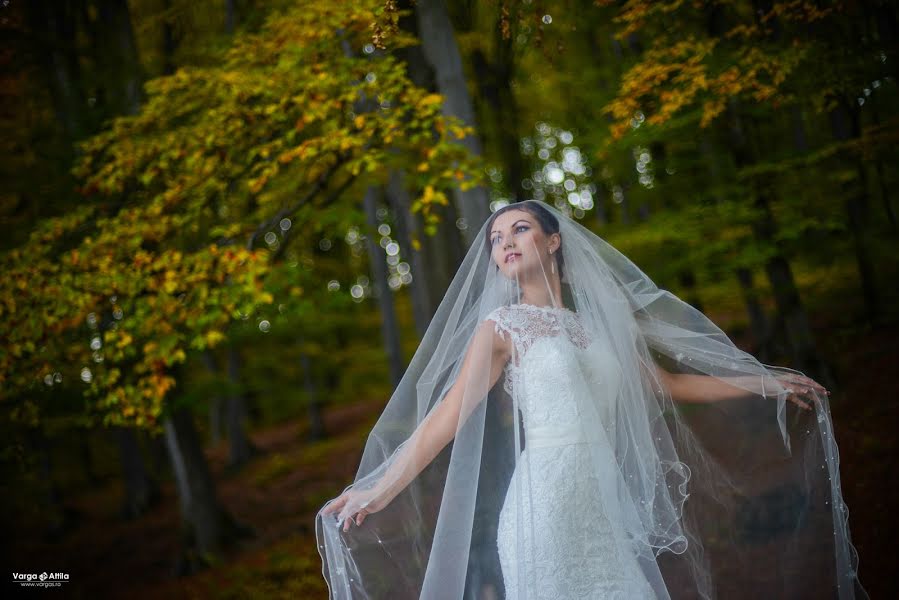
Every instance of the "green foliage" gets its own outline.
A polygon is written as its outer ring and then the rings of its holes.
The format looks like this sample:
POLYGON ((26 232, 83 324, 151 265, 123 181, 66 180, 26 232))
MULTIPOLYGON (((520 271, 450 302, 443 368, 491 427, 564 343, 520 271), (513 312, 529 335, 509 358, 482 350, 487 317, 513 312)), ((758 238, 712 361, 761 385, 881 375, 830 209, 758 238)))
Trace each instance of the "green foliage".
POLYGON ((278 276, 278 251, 255 247, 255 241, 293 217, 293 229, 302 231, 325 214, 335 229, 359 221, 358 190, 377 182, 394 166, 410 172, 409 184, 424 190, 413 206, 434 226, 433 204, 448 202, 440 190, 448 185, 472 186, 479 180, 477 163, 457 141, 471 130, 440 114, 441 97, 411 85, 403 65, 391 56, 367 56, 363 51, 375 2, 300 3, 270 18, 258 33, 241 34, 216 66, 189 67, 146 83, 147 101, 139 114, 115 119, 106 130, 86 141, 74 171, 87 204, 63 217, 45 220, 25 245, 2 256, 6 274, 0 292, 6 347, 0 355, 4 397, 20 397, 13 418, 39 417, 31 390, 50 385, 81 386, 94 411, 106 421, 155 427, 176 380, 172 367, 187 360, 187 352, 213 347, 225 339, 227 329, 280 297, 303 297, 303 286, 288 284, 288 277, 278 276), (32 315, 24 322, 8 318, 16 313, 32 315))

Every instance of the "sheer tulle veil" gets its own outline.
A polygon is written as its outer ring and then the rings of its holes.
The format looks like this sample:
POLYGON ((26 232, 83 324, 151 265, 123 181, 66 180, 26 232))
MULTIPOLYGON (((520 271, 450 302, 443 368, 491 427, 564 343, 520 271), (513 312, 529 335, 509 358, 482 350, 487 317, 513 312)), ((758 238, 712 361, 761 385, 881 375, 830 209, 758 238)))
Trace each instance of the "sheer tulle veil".
MULTIPOLYGON (((527 201, 502 208, 480 227, 404 375, 367 438, 355 479, 340 495, 339 511, 329 501, 315 517, 317 544, 331 598, 461 598, 511 597, 507 584, 516 582, 516 598, 540 598, 541 581, 553 564, 530 561, 500 564, 496 543, 501 510, 513 529, 502 534, 526 555, 548 537, 556 540, 568 521, 589 523, 598 515, 614 524, 616 552, 632 557, 656 598, 866 598, 857 578, 857 556, 850 540, 847 509, 841 493, 838 452, 826 395, 799 371, 765 364, 738 348, 721 329, 695 308, 657 285, 629 259, 564 212, 543 202, 527 201), (582 492, 563 519, 538 518, 530 510, 545 492, 537 480, 512 476, 527 467, 527 448, 552 445, 553 436, 582 445, 577 469, 553 473, 582 492), (542 418, 538 407, 544 399, 552 404, 554 413, 542 418), (528 224, 522 229, 509 215, 517 209, 528 224), (539 340, 561 336, 571 341, 549 345, 539 340), (589 481, 596 492, 582 493, 589 481)), ((563 534, 571 539, 552 556, 571 556, 590 569, 592 534, 589 526, 563 534)))

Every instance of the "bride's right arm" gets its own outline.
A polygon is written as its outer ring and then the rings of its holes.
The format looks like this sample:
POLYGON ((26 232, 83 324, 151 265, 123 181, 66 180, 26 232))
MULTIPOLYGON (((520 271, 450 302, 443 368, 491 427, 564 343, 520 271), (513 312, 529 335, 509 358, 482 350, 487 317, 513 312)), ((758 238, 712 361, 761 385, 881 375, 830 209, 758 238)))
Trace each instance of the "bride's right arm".
POLYGON ((385 471, 371 489, 349 488, 322 509, 322 515, 339 511, 338 523, 343 522, 343 530, 347 531, 351 523, 361 524, 366 515, 381 510, 395 498, 436 456, 456 434, 457 429, 464 423, 478 404, 486 398, 487 394, 496 382, 511 354, 511 341, 496 332, 496 324, 491 320, 485 320, 479 326, 471 340, 456 380, 444 397, 420 423, 412 434, 393 454, 385 471))
POLYGON ((444 397, 422 421, 394 458, 384 475, 374 487, 380 494, 385 492, 388 499, 394 498, 431 462, 456 434, 457 429, 462 426, 479 403, 485 399, 489 391, 497 381, 511 354, 511 342, 495 331, 495 322, 487 319, 481 323, 473 336, 465 356, 457 378, 444 397), (486 389, 476 389, 486 381, 486 389))

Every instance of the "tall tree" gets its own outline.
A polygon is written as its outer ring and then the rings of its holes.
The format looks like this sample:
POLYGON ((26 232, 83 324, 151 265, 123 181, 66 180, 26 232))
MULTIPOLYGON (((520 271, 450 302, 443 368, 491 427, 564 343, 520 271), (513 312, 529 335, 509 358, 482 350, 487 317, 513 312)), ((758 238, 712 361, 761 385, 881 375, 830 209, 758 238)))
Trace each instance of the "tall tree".
MULTIPOLYGON (((391 171, 385 191, 394 213, 405 223, 401 230, 408 239, 405 247, 411 256, 413 281, 412 294, 416 327, 422 337, 464 254, 463 242, 460 230, 456 225, 458 213, 454 204, 436 204, 432 208, 441 226, 428 226, 419 214, 411 210, 413 197, 422 191, 409 189, 416 184, 413 178, 403 170, 391 171)), ((434 73, 425 56, 421 43, 399 44, 391 43, 392 54, 405 63, 407 76, 418 87, 436 92, 437 88, 434 73)), ((398 6, 403 12, 397 16, 397 28, 414 40, 419 40, 418 20, 408 0, 404 0, 398 6)))
MULTIPOLYGON (((419 32, 425 56, 434 71, 438 90, 444 98, 442 109, 445 115, 455 117, 471 127, 475 126, 474 110, 466 82, 460 52, 454 36, 454 31, 446 7, 445 0, 419 0, 416 5, 419 32)), ((454 187, 453 192, 458 212, 465 223, 460 228, 468 246, 472 241, 471 237, 490 214, 486 189, 479 187, 464 188, 454 187)), ((463 137, 462 142, 472 155, 480 156, 482 152, 480 139, 475 132, 463 137)))

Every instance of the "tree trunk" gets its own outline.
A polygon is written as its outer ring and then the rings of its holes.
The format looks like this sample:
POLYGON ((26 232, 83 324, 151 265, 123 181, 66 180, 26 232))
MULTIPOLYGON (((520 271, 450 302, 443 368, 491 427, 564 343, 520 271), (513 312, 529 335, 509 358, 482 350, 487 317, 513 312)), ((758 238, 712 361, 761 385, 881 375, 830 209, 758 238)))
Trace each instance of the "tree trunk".
POLYGON ((803 115, 801 108, 797 105, 792 108, 791 113, 791 119, 793 123, 793 136, 794 146, 798 152, 803 154, 807 153, 809 149, 803 115))
POLYGON ((91 431, 86 429, 82 431, 76 430, 77 443, 85 478, 89 485, 94 486, 99 484, 101 479, 96 470, 94 457, 91 448, 91 431))
MULTIPOLYGON (((858 174, 857 181, 849 181, 843 184, 842 188, 855 254, 866 310, 866 318, 872 326, 877 320, 880 314, 874 265, 871 259, 867 241, 867 233, 869 206, 865 167, 855 155, 845 157, 846 164, 852 165, 858 174)), ((833 137, 838 141, 843 142, 860 137, 861 131, 857 109, 851 108, 845 99, 841 99, 836 107, 830 114, 833 137)))
POLYGON ((121 512, 124 519, 133 519, 143 515, 153 506, 157 504, 160 498, 159 486, 155 480, 151 477, 145 464, 136 432, 133 428, 117 426, 113 431, 119 449, 125 492, 121 512))
POLYGON ((254 455, 258 454, 258 450, 251 442, 246 431, 245 421, 247 416, 246 395, 240 387, 240 375, 241 359, 238 349, 234 346, 229 346, 227 350, 227 366, 228 376, 231 384, 238 387, 228 396, 226 413, 229 441, 229 468, 236 469, 247 463, 254 455))
POLYGON ((697 290, 695 273, 689 269, 683 269, 677 275, 679 283, 685 291, 684 296, 687 302, 697 310, 703 313, 704 309, 697 290))
MULTIPOLYGON (((465 254, 461 233, 455 224, 457 215, 454 205, 439 205, 432 208, 441 220, 435 236, 424 234, 422 217, 405 211, 409 236, 420 244, 418 249, 412 248, 413 258, 413 287, 413 300, 421 305, 417 310, 416 325, 421 336, 424 332, 452 279, 465 254)), ((408 77, 416 86, 438 92, 434 72, 428 63, 421 45, 397 49, 396 55, 406 63, 408 77)), ((399 28, 420 39, 417 16, 411 12, 399 18, 399 28)), ((400 9, 414 9, 408 0, 401 0, 400 9)), ((397 204, 411 205, 410 200, 397 195, 397 204)), ((392 178, 392 185, 402 185, 402 177, 398 181, 392 178)), ((392 193, 393 187, 388 187, 388 193, 392 193)))
MULTIPOLYGON (((222 414, 225 403, 220 396, 216 395, 209 399, 209 422, 210 444, 218 444, 222 438, 222 414)), ((214 354, 208 349, 204 349, 201 356, 203 362, 210 374, 214 377, 218 377, 218 369, 216 365, 214 354)))
POLYGON ((226 546, 239 539, 252 534, 251 530, 235 522, 218 500, 214 483, 193 422, 191 412, 185 408, 177 408, 164 422, 166 442, 175 477, 182 517, 184 552, 179 560, 178 569, 179 574, 191 573, 211 563, 226 546))
MULTIPOLYGON (((301 351, 300 360, 303 377, 304 388, 307 395, 307 414, 309 421, 309 428, 306 441, 313 442, 324 439, 328 436, 325 429, 322 408, 323 410, 323 403, 320 398, 312 374, 309 356, 305 351, 301 351)), ((304 341, 304 337, 301 332, 298 342, 302 348, 304 341)))
POLYGON ((153 471, 153 475, 157 480, 161 480, 169 475, 169 469, 172 463, 169 459, 168 450, 164 433, 162 435, 145 431, 143 433, 149 453, 151 457, 151 463, 153 471))
POLYGON ((53 477, 53 464, 51 456, 51 442, 43 430, 39 428, 29 428, 28 433, 28 441, 32 454, 36 457, 38 477, 41 482, 41 496, 39 501, 43 506, 44 525, 43 534, 45 541, 59 541, 72 527, 75 520, 75 512, 64 506, 61 495, 53 477))
MULTIPOLYGON (((371 185, 366 190, 363 200, 363 209, 366 215, 368 229, 365 236, 375 294, 380 309, 383 342, 388 356, 390 373, 394 387, 398 385, 405 369, 401 349, 399 330, 396 317, 392 291, 389 285, 389 271, 385 254, 379 243, 377 206, 380 193, 378 187, 371 185)), ((372 110, 376 107, 373 100, 363 97, 354 103, 354 110, 360 114, 372 110)), ((343 40, 343 51, 346 56, 352 56, 352 50, 347 42, 343 40)))
POLYGON ((90 130, 86 119, 88 107, 86 102, 82 85, 82 75, 76 45, 77 8, 70 2, 62 2, 55 0, 33 0, 26 4, 29 27, 44 39, 36 48, 50 94, 56 118, 68 139, 76 140, 84 136, 90 130))
POLYGON ((486 55, 479 47, 473 51, 472 60, 479 96, 482 101, 478 103, 480 118, 485 139, 492 139, 495 148, 502 158, 502 164, 505 168, 504 180, 513 202, 524 200, 529 194, 522 184, 527 172, 526 164, 521 151, 519 114, 518 105, 511 85, 515 68, 513 39, 503 39, 500 27, 494 27, 494 36, 495 60, 491 63, 486 55))
POLYGON ((162 52, 163 60, 162 71, 164 75, 174 74, 176 68, 174 58, 174 54, 178 44, 174 28, 170 17, 172 5, 172 0, 164 0, 163 7, 166 17, 162 25, 163 30, 162 41, 162 52))
POLYGON ((235 26, 235 0, 225 0, 225 29, 227 34, 229 35, 233 34, 235 26))
POLYGON ((103 69, 102 83, 108 86, 108 101, 111 111, 115 114, 136 114, 140 108, 142 97, 142 70, 140 64, 127 0, 97 0, 98 25, 93 42, 95 57, 103 69))
MULTIPOLYGON (((874 160, 874 165, 880 190, 881 202, 886 216, 894 235, 899 234, 899 223, 892 203, 892 199, 884 168, 883 162, 879 157, 874 160)), ((875 126, 880 126, 881 122, 879 112, 876 107, 876 103, 872 103, 872 118, 875 126)))
POLYGON ((391 377, 394 387, 398 385, 405 370, 401 349, 399 331, 393 300, 393 294, 388 281, 389 274, 385 253, 378 242, 379 236, 377 230, 378 226, 377 211, 378 189, 371 185, 366 191, 363 202, 368 224, 368 230, 366 237, 373 282, 380 310, 383 341, 388 358, 391 377))
MULTIPOLYGON (((735 270, 735 275, 740 285, 752 335, 756 344, 755 353, 762 362, 774 359, 774 334, 776 329, 767 316, 764 309, 759 300, 753 281, 753 274, 749 268, 738 266, 735 270)), ((719 184, 722 178, 721 169, 717 158, 719 154, 709 136, 704 136, 700 145, 705 164, 708 168, 710 180, 713 184, 719 184)), ((715 202, 720 205, 722 200, 715 196, 715 202)))
POLYGON ((754 354, 764 363, 772 359, 773 354, 770 350, 771 336, 771 327, 763 307, 759 301, 753 281, 753 275, 750 269, 740 266, 736 270, 736 276, 740 284, 749 319, 750 330, 756 345, 754 354))
MULTIPOLYGON (((806 312, 802 305, 789 262, 780 252, 765 261, 765 270, 772 287, 776 304, 784 326, 793 356, 794 368, 817 375, 821 384, 828 388, 835 387, 835 382, 829 366, 818 355, 806 312)), ((753 230, 757 238, 768 244, 774 244, 774 236, 775 226, 770 206, 768 185, 758 182, 755 206, 761 210, 762 215, 753 225, 753 230)))
POLYGON ((607 211, 607 196, 605 187, 602 182, 596 183, 594 179, 594 186, 596 190, 594 194, 595 218, 598 225, 602 228, 609 223, 607 211))
POLYGON ((628 190, 626 185, 619 186, 620 192, 620 204, 619 202, 620 209, 621 223, 628 226, 631 222, 629 213, 628 190))
MULTIPOLYGON (((442 111, 445 115, 457 117, 467 125, 476 126, 474 114, 463 71, 461 56, 453 34, 453 29, 444 0, 418 0, 416 7, 420 37, 425 56, 434 71, 438 90, 445 98, 442 111)), ((461 228, 466 247, 470 245, 472 238, 490 215, 487 190, 480 186, 464 191, 457 186, 454 190, 454 198, 459 213, 464 222, 461 228)), ((460 141, 475 155, 481 155, 481 141, 475 134, 460 141)))
POLYGON ((422 243, 422 232, 417 216, 410 211, 411 199, 404 185, 404 172, 400 170, 392 170, 385 192, 388 201, 396 216, 397 239, 409 257, 412 277, 411 292, 414 319, 419 339, 423 337, 432 316, 437 307, 432 304, 428 286, 429 273, 422 243), (412 243, 413 238, 418 242, 418 248, 412 243))
MULTIPOLYGON (((764 268, 772 288, 780 322, 783 324, 792 355, 793 367, 815 377, 827 388, 835 387, 835 381, 829 365, 818 355, 806 312, 802 304, 788 260, 779 251, 765 261, 764 268)), ((752 225, 753 234, 764 244, 776 246, 775 236, 776 228, 771 208, 772 198, 774 194, 770 181, 756 178, 750 182, 750 190, 755 208, 762 214, 752 225)), ((753 139, 747 133, 744 121, 737 111, 737 107, 733 103, 728 109, 731 115, 730 135, 732 140, 731 147, 737 169, 754 164, 758 152, 752 150, 753 139)))

